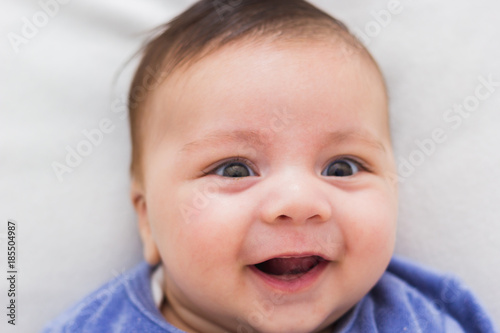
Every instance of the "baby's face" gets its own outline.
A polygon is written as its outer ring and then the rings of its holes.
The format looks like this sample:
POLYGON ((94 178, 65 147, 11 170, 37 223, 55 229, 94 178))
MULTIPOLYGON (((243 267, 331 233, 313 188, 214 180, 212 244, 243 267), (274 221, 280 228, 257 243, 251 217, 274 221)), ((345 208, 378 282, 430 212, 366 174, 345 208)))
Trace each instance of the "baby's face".
POLYGON ((397 214, 397 190, 392 178, 394 165, 387 121, 387 103, 381 78, 371 62, 358 54, 346 55, 335 45, 317 42, 305 44, 298 42, 260 45, 243 44, 224 48, 169 78, 150 98, 147 111, 151 114, 144 146, 144 182, 141 191, 145 204, 138 208, 141 230, 148 259, 154 261, 156 250, 160 255, 166 279, 164 287, 169 303, 162 311, 169 322, 188 331, 212 332, 223 331, 307 332, 320 331, 337 319, 363 297, 382 275, 393 252, 397 214))

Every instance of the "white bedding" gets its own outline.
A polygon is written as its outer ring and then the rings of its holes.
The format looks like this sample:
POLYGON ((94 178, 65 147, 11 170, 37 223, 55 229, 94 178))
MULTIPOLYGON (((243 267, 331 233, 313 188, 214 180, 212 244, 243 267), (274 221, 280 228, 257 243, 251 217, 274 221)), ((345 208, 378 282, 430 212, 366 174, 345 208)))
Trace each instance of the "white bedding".
MULTIPOLYGON (((48 6, 49 0, 36 1, 20 0, 0 3, 1 37, 0 44, 0 276, 1 332, 36 332, 48 320, 104 282, 141 260, 141 248, 135 225, 135 216, 128 197, 130 151, 124 98, 135 62, 126 67, 115 83, 114 78, 139 46, 148 30, 176 15, 193 1, 127 0, 60 0, 57 6, 48 6), (7 302, 6 232, 8 218, 17 221, 17 326, 8 325, 5 306, 7 302), (98 128, 101 133, 90 146, 84 143, 87 134, 98 128), (68 167, 58 176, 53 167, 55 162, 68 167), (88 155, 79 158, 68 156, 79 150, 88 155)), ((396 252, 432 267, 458 275, 472 288, 494 318, 500 318, 500 289, 495 281, 500 274, 500 86, 500 32, 500 2, 492 0, 393 1, 339 1, 315 0, 316 4, 343 20, 364 40, 382 67, 390 90, 392 129, 396 158, 400 167, 400 218, 396 252)))

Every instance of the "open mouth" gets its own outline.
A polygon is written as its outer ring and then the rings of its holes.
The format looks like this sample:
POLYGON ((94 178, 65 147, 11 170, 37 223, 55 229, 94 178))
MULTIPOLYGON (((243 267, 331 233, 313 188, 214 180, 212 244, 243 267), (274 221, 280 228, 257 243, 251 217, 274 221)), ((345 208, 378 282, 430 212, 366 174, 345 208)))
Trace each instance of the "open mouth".
POLYGON ((274 278, 287 281, 297 279, 305 275, 313 270, 320 265, 327 262, 324 258, 314 255, 316 256, 292 257, 284 257, 274 258, 254 265, 257 270, 274 278))

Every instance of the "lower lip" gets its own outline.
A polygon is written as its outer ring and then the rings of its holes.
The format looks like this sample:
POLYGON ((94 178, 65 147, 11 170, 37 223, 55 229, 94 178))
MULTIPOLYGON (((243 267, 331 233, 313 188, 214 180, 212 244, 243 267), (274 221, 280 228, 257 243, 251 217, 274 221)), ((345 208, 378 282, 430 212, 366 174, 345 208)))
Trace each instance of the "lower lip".
POLYGON ((289 293, 296 293, 304 290, 313 285, 319 278, 325 270, 330 261, 322 261, 312 269, 299 277, 293 279, 287 280, 281 279, 272 275, 267 274, 261 271, 254 266, 249 266, 252 272, 256 275, 258 279, 262 281, 273 289, 278 290, 282 292, 289 293))

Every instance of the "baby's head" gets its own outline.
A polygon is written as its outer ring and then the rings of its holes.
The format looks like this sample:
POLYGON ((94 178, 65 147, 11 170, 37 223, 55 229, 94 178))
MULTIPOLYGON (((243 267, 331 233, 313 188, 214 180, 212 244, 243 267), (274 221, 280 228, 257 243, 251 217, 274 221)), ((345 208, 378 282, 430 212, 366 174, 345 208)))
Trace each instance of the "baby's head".
POLYGON ((376 283, 388 265, 394 246, 397 214, 397 189, 392 177, 394 168, 388 121, 387 98, 383 79, 373 59, 340 22, 301 0, 243 0, 223 2, 208 0, 197 3, 166 26, 164 32, 148 44, 130 91, 130 112, 133 146, 132 177, 132 199, 138 215, 145 258, 151 264, 161 263, 165 278, 163 288, 167 299, 161 311, 170 323, 189 332, 319 332, 331 325, 363 297, 376 283))

